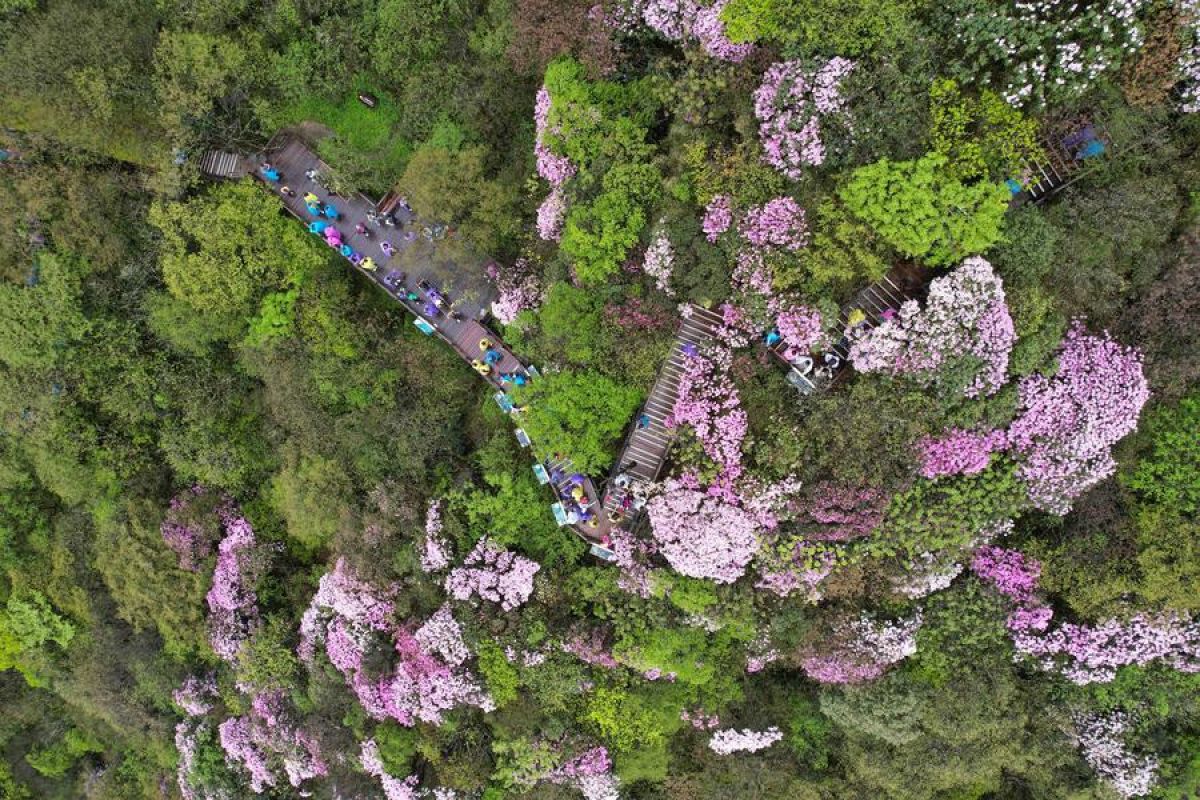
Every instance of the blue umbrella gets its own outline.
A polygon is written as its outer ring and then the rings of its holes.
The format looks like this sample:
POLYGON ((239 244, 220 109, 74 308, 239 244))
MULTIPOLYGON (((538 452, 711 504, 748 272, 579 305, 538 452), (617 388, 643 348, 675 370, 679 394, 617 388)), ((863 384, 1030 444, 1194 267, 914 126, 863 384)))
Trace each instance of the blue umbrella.
POLYGON ((322 234, 327 226, 328 228, 328 223, 317 219, 309 224, 308 229, 311 233, 318 234, 322 234))
POLYGON ((345 257, 350 257, 353 252, 352 247, 347 244, 343 244, 340 249, 340 253, 345 257))
POLYGON ((332 204, 325 204, 323 212, 325 217, 336 220, 339 216, 338 210, 332 204))

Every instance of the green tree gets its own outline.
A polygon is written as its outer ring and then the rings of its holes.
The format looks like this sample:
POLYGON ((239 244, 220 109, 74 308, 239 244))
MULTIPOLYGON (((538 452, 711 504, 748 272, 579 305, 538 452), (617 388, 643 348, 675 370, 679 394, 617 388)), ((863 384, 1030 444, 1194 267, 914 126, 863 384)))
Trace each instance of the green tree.
POLYGON ((164 281, 172 294, 200 311, 222 315, 234 314, 248 319, 253 314, 260 298, 269 292, 298 287, 325 263, 325 256, 300 225, 280 215, 278 201, 251 181, 223 185, 184 202, 157 203, 151 206, 150 220, 163 234, 162 266, 164 281))
POLYGON ((951 175, 963 181, 982 180, 1001 181, 1018 176, 1022 168, 1041 159, 1043 153, 1037 138, 1037 123, 990 90, 984 90, 976 97, 966 97, 955 81, 948 79, 934 80, 930 90, 931 118, 930 146, 932 150, 948 157, 947 168, 951 175))
POLYGON ((561 242, 561 251, 570 258, 580 279, 586 283, 599 283, 619 270, 622 262, 636 243, 647 222, 646 208, 657 199, 660 189, 660 176, 655 168, 647 164, 622 164, 612 168, 603 176, 601 193, 588 204, 576 204, 569 213, 561 242))
POLYGON ((1177 405, 1157 408, 1145 421, 1143 430, 1150 441, 1150 451, 1137 462, 1134 468, 1122 473, 1122 482, 1147 501, 1182 514, 1197 514, 1200 504, 1200 393, 1183 398, 1177 405))
POLYGON ((285 450, 283 466, 270 483, 269 495, 271 503, 287 523, 288 536, 295 541, 303 552, 315 552, 327 544, 338 530, 343 515, 352 502, 353 485, 342 464, 313 453, 303 453, 293 446, 285 450))
POLYGON ((922 260, 932 266, 947 266, 967 256, 985 251, 1000 239, 1003 217, 1009 201, 1009 191, 1005 185, 986 181, 968 185, 948 173, 946 155, 931 153, 915 161, 893 162, 886 159, 857 169, 839 194, 851 212, 872 227, 882 239, 904 255, 922 260))
POLYGON ((610 466, 614 453, 613 449, 632 414, 642 400, 642 393, 638 390, 618 383, 594 371, 566 371, 549 374, 518 390, 515 395, 518 403, 529 407, 522 418, 522 426, 540 449, 545 452, 562 452, 568 456, 579 470, 593 474, 610 466))
POLYGON ((816 53, 853 56, 872 51, 887 51, 895 49, 907 36, 912 34, 914 3, 909 0, 819 0, 804 2, 797 0, 731 0, 722 13, 727 35, 735 42, 767 40, 778 42, 791 52, 816 53))
POLYGON ((53 253, 43 253, 37 260, 37 286, 23 287, 6 283, 0 284, 0 360, 16 368, 46 369, 56 364, 69 346, 87 334, 89 324, 82 311, 82 286, 79 262, 53 253))

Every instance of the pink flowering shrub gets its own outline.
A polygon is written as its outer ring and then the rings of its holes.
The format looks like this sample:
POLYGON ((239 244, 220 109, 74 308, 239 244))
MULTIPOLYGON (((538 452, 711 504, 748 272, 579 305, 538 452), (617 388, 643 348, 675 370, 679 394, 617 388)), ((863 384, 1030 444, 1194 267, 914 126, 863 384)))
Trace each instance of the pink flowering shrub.
POLYGON ((592 748, 564 762, 545 777, 546 782, 562 785, 574 785, 582 794, 585 800, 619 800, 618 780, 612 773, 612 762, 606 748, 601 746, 592 748))
POLYGON ((806 306, 790 305, 776 315, 776 326, 784 344, 790 349, 802 354, 808 352, 820 344, 824 338, 822 317, 818 310, 806 306))
POLYGON ((543 294, 540 281, 531 263, 526 258, 518 258, 510 268, 502 270, 493 264, 488 267, 488 275, 495 283, 499 291, 498 298, 491 304, 491 311, 498 321, 506 325, 511 324, 520 312, 536 308, 542 302, 543 294))
POLYGON ((845 541, 867 535, 879 527, 884 519, 889 499, 886 493, 877 488, 844 486, 830 482, 822 482, 816 486, 812 494, 803 507, 803 516, 820 527, 808 527, 807 537, 816 541, 845 541))
POLYGON ((440 572, 449 566, 451 555, 449 546, 441 535, 442 525, 440 501, 431 501, 427 509, 426 518, 424 543, 420 560, 422 569, 426 573, 440 572))
POLYGON ((704 216, 702 220, 702 229, 709 243, 715 243, 721 234, 725 232, 731 227, 733 220, 732 199, 726 195, 715 195, 709 202, 706 207, 704 216))
POLYGON ((674 296, 674 291, 671 287, 670 282, 673 270, 674 254, 671 244, 665 232, 660 231, 655 236, 645 253, 643 263, 643 270, 649 277, 653 278, 657 289, 670 296, 674 296))
POLYGON ((1168 612, 1156 615, 1138 614, 1126 621, 1112 619, 1093 625, 1063 624, 1059 628, 1043 633, 1018 630, 1013 632, 1014 645, 1019 652, 1032 657, 1041 668, 1058 672, 1074 683, 1082 685, 1091 683, 1112 681, 1120 667, 1136 664, 1145 665, 1158 661, 1178 670, 1191 673, 1200 672, 1200 623, 1188 617, 1168 612))
POLYGON ((1051 377, 1036 374, 1023 379, 1020 385, 1020 412, 1008 430, 1008 441, 1019 461, 1018 475, 1026 484, 1029 498, 1035 507, 1061 516, 1067 513, 1076 498, 1113 473, 1116 465, 1111 455, 1111 446, 1136 429, 1138 417, 1150 394, 1139 351, 1115 343, 1108 335, 1098 336, 1087 334, 1081 322, 1075 321, 1068 332, 1059 352, 1057 373, 1051 377))
POLYGON ((1018 603, 1026 603, 1033 599, 1041 572, 1041 564, 1036 560, 1028 557, 1017 551, 989 545, 980 548, 975 552, 971 565, 972 571, 982 579, 991 584, 1001 593, 1018 603))
POLYGON ((612 302, 604 307, 604 314, 606 321, 624 330, 673 330, 678 324, 678 318, 662 307, 653 305, 637 297, 629 297, 620 306, 612 302))
POLYGON ((675 570, 690 577, 711 579, 719 583, 730 583, 741 577, 758 548, 758 528, 752 515, 739 507, 709 493, 686 486, 676 480, 666 482, 665 490, 650 500, 647 505, 652 532, 660 551, 675 570))
POLYGON ((573 655, 588 664, 608 669, 615 669, 620 666, 611 653, 611 649, 607 643, 605 631, 599 628, 595 628, 587 633, 575 633, 560 645, 562 651, 573 655))
POLYGON ((764 632, 755 637, 749 644, 747 649, 746 672, 752 674, 762 671, 767 666, 780 658, 781 654, 776 648, 772 646, 769 634, 764 632))
POLYGON ((637 536, 622 527, 610 530, 608 547, 614 555, 614 564, 619 569, 618 587, 631 594, 644 598, 649 598, 652 592, 651 579, 650 558, 656 551, 652 543, 643 537, 637 536))
POLYGON ((417 800, 418 796, 415 788, 418 784, 418 776, 411 775, 404 779, 398 779, 387 773, 376 742, 372 739, 367 739, 361 743, 359 761, 365 772, 379 780, 386 800, 417 800))
POLYGON ((693 0, 647 0, 642 10, 642 17, 645 24, 667 40, 678 42, 690 36, 698 7, 693 0))
POLYGON ((559 187, 576 174, 577 168, 568 158, 553 153, 545 141, 547 133, 558 134, 560 130, 549 127, 549 116, 552 104, 552 99, 547 88, 543 86, 538 90, 535 100, 534 116, 535 122, 535 146, 536 166, 538 174, 555 188, 559 187))
POLYGON ((911 559, 906 565, 902 574, 890 578, 893 588, 898 594, 913 600, 922 598, 949 587, 953 581, 964 569, 963 564, 938 558, 934 553, 926 551, 911 559))
POLYGON ((318 646, 323 644, 329 660, 343 673, 363 708, 374 719, 391 719, 410 727, 418 721, 440 725, 443 712, 460 705, 474 705, 489 711, 495 706, 478 681, 464 666, 470 655, 448 606, 444 606, 417 629, 393 623, 392 589, 382 592, 359 580, 340 558, 333 571, 322 577, 317 594, 301 619, 299 655, 304 662, 311 664, 318 646), (392 668, 380 674, 366 668, 367 655, 384 653, 394 651, 392 668))
POLYGON ((680 719, 688 723, 697 730, 712 730, 716 728, 720 725, 720 719, 718 715, 714 714, 708 714, 702 709, 691 711, 684 709, 680 714, 680 719))
POLYGON ((753 50, 753 43, 734 43, 727 37, 721 15, 729 0, 717 0, 711 6, 699 8, 696 12, 692 28, 692 32, 706 53, 715 58, 734 63, 741 63, 753 50))
POLYGON ((255 696, 249 715, 228 719, 219 726, 218 731, 221 745, 229 765, 243 768, 249 774, 251 791, 259 795, 278 785, 277 769, 282 768, 291 786, 298 789, 308 780, 326 775, 328 771, 315 738, 296 727, 286 708, 282 691, 255 696))
POLYGON ((220 533, 217 522, 233 514, 233 501, 226 496, 215 498, 204 486, 196 485, 172 498, 159 530, 166 545, 178 555, 180 568, 192 572, 197 571, 201 563, 211 555, 220 533))
POLYGON ((822 165, 827 158, 828 145, 824 138, 827 127, 849 128, 846 103, 841 91, 841 83, 852 70, 853 62, 837 56, 814 70, 798 60, 773 64, 764 75, 762 83, 754 93, 754 111, 759 123, 759 137, 765 153, 764 160, 790 179, 799 180, 805 167, 822 165))
POLYGON ((224 798, 211 794, 195 784, 193 774, 197 766, 201 739, 211 734, 211 729, 204 720, 188 719, 177 723, 175 728, 174 741, 178 757, 176 772, 179 791, 183 800, 224 800, 224 798))
POLYGON ((921 460, 920 474, 925 478, 932 479, 957 475, 974 475, 988 468, 993 453, 1003 451, 1007 445, 1007 434, 1002 430, 976 432, 952 427, 936 438, 927 437, 918 444, 921 460))
POLYGON ((804 247, 808 241, 808 230, 805 212, 792 197, 782 196, 773 199, 760 206, 751 207, 745 214, 739 228, 741 235, 752 245, 757 248, 776 247, 794 251, 804 247))
POLYGON ((784 738, 782 731, 775 726, 762 731, 729 729, 715 732, 710 739, 709 748, 719 755, 727 755, 737 752, 756 752, 767 748, 784 738))
POLYGON ((266 565, 252 528, 246 518, 230 516, 225 521, 226 537, 220 542, 212 584, 206 596, 209 609, 208 621, 210 644, 219 657, 227 661, 235 660, 242 644, 247 640, 260 622, 254 585, 266 565))
POLYGON ((1131 719, 1123 711, 1106 714, 1080 715, 1075 718, 1076 737, 1085 760, 1101 779, 1107 783, 1123 798, 1140 797, 1151 793, 1157 783, 1158 760, 1152 755, 1138 756, 1128 751, 1122 739, 1131 728, 1131 719))
POLYGON ((705 452, 721 470, 721 479, 730 483, 740 477, 743 471, 741 449, 748 430, 747 414, 740 406, 740 396, 728 373, 733 354, 724 347, 713 347, 704 352, 698 352, 685 358, 671 417, 671 425, 689 425, 705 452))
POLYGON ((966 367, 970 373, 954 383, 956 389, 961 382, 963 395, 971 398, 996 393, 1006 383, 1009 358, 1016 336, 1001 281, 985 259, 974 257, 965 260, 954 272, 932 281, 925 308, 921 310, 915 300, 904 303, 898 317, 886 321, 852 344, 849 357, 857 371, 913 376, 926 385, 944 383, 952 367, 966 367))
POLYGON ((533 593, 533 577, 540 569, 540 565, 531 560, 508 551, 484 538, 479 541, 460 566, 451 571, 445 582, 445 590, 458 600, 467 600, 474 594, 501 605, 505 611, 511 611, 525 603, 533 593))
POLYGON ((860 683, 877 678, 885 672, 887 667, 904 659, 916 652, 916 634, 923 621, 919 611, 912 619, 893 621, 877 621, 864 612, 862 616, 842 625, 834 631, 834 636, 812 646, 801 656, 801 665, 808 677, 821 683, 840 684, 860 683))
POLYGON ((189 716, 196 717, 206 715, 213 707, 213 701, 217 696, 217 689, 215 676, 211 673, 203 677, 193 675, 188 677, 180 687, 173 692, 172 696, 173 702, 189 716))
POLYGON ((540 205, 537 211, 537 230, 540 238, 545 241, 560 241, 562 234, 567 212, 567 205, 565 195, 561 187, 555 186, 540 205))
POLYGON ((731 277, 731 281, 735 294, 756 294, 765 297, 772 297, 774 293, 774 273, 770 266, 767 262, 762 251, 752 248, 743 250, 738 253, 731 277))

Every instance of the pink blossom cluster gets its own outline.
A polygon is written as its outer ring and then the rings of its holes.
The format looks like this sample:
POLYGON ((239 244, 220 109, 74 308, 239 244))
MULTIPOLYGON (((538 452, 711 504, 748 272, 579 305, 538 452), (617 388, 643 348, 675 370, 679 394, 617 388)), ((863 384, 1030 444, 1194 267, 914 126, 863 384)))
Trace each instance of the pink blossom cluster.
POLYGON ((693 728, 704 731, 716 729, 720 724, 720 719, 718 715, 714 714, 708 714, 702 709, 691 711, 685 709, 681 711, 680 718, 682 721, 690 723, 693 728))
POLYGON ((363 708, 375 719, 393 719, 408 727, 419 721, 440 725, 444 710, 466 704, 490 710, 495 706, 475 678, 463 665, 470 655, 448 606, 444 606, 416 630, 392 623, 393 605, 388 598, 394 590, 378 591, 354 575, 341 558, 332 571, 321 578, 317 594, 301 619, 300 657, 311 664, 316 646, 323 643, 329 660, 343 673, 363 708), (371 673, 365 666, 367 653, 382 651, 387 640, 395 654, 392 670, 381 675, 371 673))
POLYGON ((711 243, 715 243, 721 234, 728 230, 731 226, 733 221, 733 210, 731 198, 727 195, 720 194, 712 197, 706 207, 701 226, 707 240, 711 243))
POLYGON ((734 43, 727 37, 724 23, 721 19, 721 14, 729 0, 717 0, 711 6, 699 8, 696 13, 692 28, 692 32, 706 53, 715 58, 734 63, 741 63, 753 50, 753 43, 734 43))
POLYGON ((505 659, 511 663, 527 667, 538 666, 546 662, 547 654, 544 650, 524 650, 518 651, 510 645, 506 645, 504 649, 505 659))
POLYGON ((427 573, 440 572, 449 566, 451 555, 449 546, 441 535, 442 525, 440 500, 430 501, 426 514, 425 535, 422 552, 420 559, 422 570, 427 573))
POLYGON ((586 633, 575 633, 560 645, 561 650, 575 656, 585 663, 607 669, 617 669, 620 665, 613 656, 607 643, 605 631, 597 627, 586 633))
POLYGON ((1007 445, 1007 434, 1002 430, 979 432, 956 428, 950 428, 937 438, 929 437, 922 440, 918 446, 921 458, 920 474, 925 478, 932 479, 956 475, 974 475, 988 468, 993 453, 1003 451, 1007 445))
POLYGON ((780 658, 781 654, 771 643, 768 633, 761 633, 750 642, 747 653, 746 672, 752 674, 762 671, 767 666, 780 658))
POLYGON ((966 397, 995 394, 1006 382, 1009 358, 1016 336, 1001 281, 986 260, 973 256, 951 273, 932 281, 926 306, 921 310, 915 300, 903 304, 897 317, 887 320, 853 343, 849 357, 859 372, 883 372, 894 375, 914 375, 927 384, 937 384, 945 367, 969 358, 978 363, 978 369, 963 390, 966 397))
POLYGON ((859 683, 875 679, 884 673, 887 667, 904 659, 916 652, 916 634, 923 621, 920 612, 908 619, 893 621, 878 621, 865 613, 837 629, 833 638, 813 646, 801 660, 802 669, 812 679, 822 683, 839 684, 859 683))
POLYGON ((1132 664, 1143 665, 1160 661, 1175 669, 1188 673, 1200 672, 1200 623, 1188 617, 1169 612, 1156 615, 1138 614, 1125 621, 1110 619, 1095 625, 1080 625, 1068 623, 1046 633, 1019 631, 1013 633, 1014 645, 1019 652, 1032 657, 1044 669, 1058 671, 1074 683, 1082 685, 1114 680, 1118 668, 1132 664))
POLYGON ((949 587, 953 581, 965 569, 961 563, 944 561, 931 552, 922 553, 908 563, 903 573, 891 579, 891 583, 898 594, 913 600, 922 598, 949 587))
POLYGON ((196 786, 192 780, 192 774, 197 764, 198 745, 201 734, 206 734, 209 730, 207 723, 202 720, 188 719, 177 724, 175 728, 174 743, 179 756, 177 766, 177 782, 182 800, 230 800, 227 796, 215 795, 196 786))
POLYGON ((775 247, 795 251, 805 246, 808 241, 808 229, 805 212, 793 198, 786 196, 781 196, 768 201, 762 205, 753 207, 747 210, 739 226, 739 232, 752 245, 757 248, 775 247))
POLYGON ((664 38, 674 42, 679 42, 690 36, 697 11, 697 4, 692 0, 646 0, 642 10, 642 18, 645 24, 664 38))
POLYGON ((982 579, 992 585, 1001 593, 1018 603, 1025 604, 1033 599, 1041 572, 1041 563, 1017 551, 989 545, 980 548, 975 552, 971 564, 972 571, 982 579))
MULTIPOLYGON (((159 530, 166 545, 178 555, 180 568, 189 571, 198 571, 201 562, 211 555, 216 538, 190 517, 197 515, 196 502, 210 493, 202 485, 195 485, 172 498, 159 530)), ((214 510, 219 519, 233 513, 232 499, 223 496, 214 510)))
POLYGON ((684 358, 675 401, 670 420, 672 426, 687 425, 691 427, 705 452, 720 468, 722 480, 730 483, 738 479, 743 471, 741 449, 748 431, 747 414, 740 404, 740 396, 728 373, 733 355, 727 348, 715 346, 684 358))
POLYGON ((617 528, 610 531, 608 546, 614 556, 614 562, 619 571, 618 587, 627 592, 642 598, 649 598, 652 592, 651 579, 651 571, 648 565, 650 558, 656 551, 652 543, 623 528, 617 528))
POLYGON ((232 766, 239 766, 249 774, 251 790, 258 795, 278 785, 275 763, 282 767, 292 787, 299 788, 308 780, 328 774, 328 766, 322 758, 316 738, 294 726, 285 707, 282 691, 255 696, 249 715, 229 718, 218 727, 219 739, 227 761, 232 766))
POLYGON ((533 577, 541 568, 537 562, 511 552, 482 538, 464 560, 462 565, 451 571, 445 582, 445 590, 458 600, 467 600, 474 594, 484 599, 499 603, 504 611, 514 610, 526 602, 533 592, 533 577))
POLYGON ((213 707, 213 700, 217 695, 217 686, 214 674, 210 673, 202 677, 192 675, 188 677, 180 687, 173 692, 172 697, 175 704, 189 716, 195 717, 207 714, 213 707))
POLYGON ((767 298, 774 295, 774 273, 761 250, 751 248, 740 251, 736 258, 731 280, 735 293, 740 294, 757 294, 767 298))
POLYGON ((1061 516, 1069 511, 1074 499, 1111 474, 1116 466, 1110 450, 1117 441, 1136 429, 1139 413, 1150 395, 1139 351, 1115 343, 1107 334, 1096 336, 1088 334, 1080 321, 1074 321, 1059 351, 1057 373, 1050 377, 1036 374, 1023 379, 1019 387, 1020 412, 1009 428, 1008 440, 1019 461, 1018 475, 1026 484, 1030 501, 1038 508, 1061 516))
POLYGON ((259 614, 256 604, 257 599, 253 585, 264 565, 251 525, 242 517, 229 517, 225 523, 226 537, 220 542, 212 584, 206 596, 209 609, 208 621, 210 644, 219 657, 227 661, 234 661, 243 642, 247 640, 259 622, 259 614))
POLYGON ((811 540, 836 542, 845 541, 867 535, 879 527, 882 523, 889 500, 887 493, 875 487, 854 487, 826 481, 817 485, 803 508, 803 514, 807 519, 821 527, 811 530, 806 534, 811 540))
POLYGON ((538 207, 536 225, 539 237, 545 241, 559 241, 561 238, 567 212, 567 204, 565 194, 562 188, 556 185, 538 207))
POLYGON ((762 731, 729 729, 715 732, 709 740, 709 748, 719 755, 729 755, 736 752, 756 752, 767 748, 783 738, 783 732, 778 728, 773 726, 762 731))
MULTIPOLYGON (((832 557, 819 560, 814 567, 800 561, 794 561, 781 567, 774 567, 760 571, 760 578, 754 587, 769 591, 780 597, 789 597, 793 592, 803 589, 811 602, 816 602, 820 597, 818 586, 833 571, 834 563, 832 557)), ((802 550, 805 543, 801 542, 796 550, 802 550)))
POLYGON ((491 304, 491 311, 498 321, 506 325, 511 324, 520 312, 536 308, 542 301, 544 295, 540 281, 528 259, 518 258, 509 269, 502 270, 497 267, 489 268, 489 275, 496 284, 499 292, 497 299, 491 304))
POLYGON ((741 577, 758 549, 758 526, 750 513, 711 493, 692 488, 675 479, 666 482, 664 490, 649 501, 647 507, 653 536, 663 555, 675 570, 690 577, 711 579, 719 583, 730 583, 741 577))
POLYGON ((747 347, 762 328, 752 319, 750 314, 742 307, 731 303, 723 303, 719 308, 723 322, 713 330, 713 335, 724 347, 735 350, 747 347))
POLYGON ((674 296, 674 291, 670 284, 673 271, 674 257, 674 252, 665 231, 659 231, 652 240, 644 255, 643 264, 643 271, 655 281, 656 288, 669 296, 674 296))
POLYGON ((576 174, 577 168, 568 158, 553 153, 545 141, 546 134, 557 135, 559 130, 550 128, 548 123, 552 102, 550 94, 546 87, 542 86, 536 94, 534 113, 536 134, 535 151, 538 174, 555 188, 559 187, 576 174))
POLYGON ((822 343, 824 338, 822 316, 818 310, 802 305, 789 305, 776 314, 776 329, 791 354, 804 355, 822 343))
POLYGON ((827 149, 823 137, 823 127, 831 120, 837 118, 848 128, 846 104, 840 85, 853 69, 853 62, 840 57, 835 57, 814 70, 800 61, 774 63, 767 71, 760 86, 754 93, 754 111, 760 123, 759 130, 760 140, 765 151, 764 160, 792 180, 799 180, 806 166, 820 166, 826 159, 827 149))
POLYGON ((417 800, 418 796, 416 789, 419 778, 415 775, 411 775, 404 779, 398 779, 387 773, 376 742, 372 739, 368 739, 361 742, 359 761, 365 772, 380 781, 386 800, 417 800))
POLYGON ((1107 783, 1123 798, 1139 797, 1149 794, 1156 786, 1159 763, 1154 755, 1138 756, 1129 751, 1122 740, 1131 727, 1131 719, 1124 712, 1113 712, 1105 714, 1079 715, 1075 720, 1077 740, 1086 761, 1101 779, 1107 783))
POLYGON ((566 761, 546 776, 548 783, 573 785, 579 789, 585 800, 619 800, 619 783, 616 776, 612 774, 612 763, 606 748, 601 746, 592 748, 566 761))

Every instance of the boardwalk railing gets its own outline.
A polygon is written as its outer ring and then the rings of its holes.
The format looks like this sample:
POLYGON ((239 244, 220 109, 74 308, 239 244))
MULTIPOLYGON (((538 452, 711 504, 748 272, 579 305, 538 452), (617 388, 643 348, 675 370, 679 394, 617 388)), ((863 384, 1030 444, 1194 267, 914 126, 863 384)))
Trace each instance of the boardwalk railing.
POLYGON ((665 424, 675 405, 687 355, 684 348, 698 348, 712 340, 716 329, 724 322, 717 313, 692 305, 681 324, 669 356, 662 366, 639 416, 644 414, 649 424, 643 425, 636 419, 618 455, 605 492, 604 508, 610 522, 615 526, 628 517, 637 516, 633 504, 636 495, 645 485, 658 481, 677 430, 665 424))

